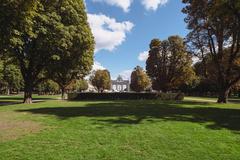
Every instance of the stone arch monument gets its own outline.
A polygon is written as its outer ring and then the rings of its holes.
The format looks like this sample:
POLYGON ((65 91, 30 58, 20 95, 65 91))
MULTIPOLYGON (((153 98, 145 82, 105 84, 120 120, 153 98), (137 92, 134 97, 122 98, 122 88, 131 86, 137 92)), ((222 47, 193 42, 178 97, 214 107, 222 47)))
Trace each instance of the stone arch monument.
POLYGON ((130 91, 130 84, 129 80, 123 80, 123 78, 119 75, 117 79, 116 80, 112 80, 112 90, 116 92, 119 92, 128 91, 126 92, 130 91))

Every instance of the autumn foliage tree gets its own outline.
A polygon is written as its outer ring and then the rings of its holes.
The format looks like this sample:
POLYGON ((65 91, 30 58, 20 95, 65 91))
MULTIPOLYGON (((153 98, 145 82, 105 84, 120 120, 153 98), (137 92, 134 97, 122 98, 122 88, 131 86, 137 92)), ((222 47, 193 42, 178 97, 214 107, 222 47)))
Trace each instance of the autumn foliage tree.
POLYGON ((144 91, 148 88, 150 88, 151 83, 149 78, 145 71, 139 66, 137 66, 131 74, 131 81, 130 86, 131 90, 136 91, 134 92, 139 92, 144 91))
MULTIPOLYGON (((205 88, 205 91, 213 92, 217 93, 219 88, 218 85, 218 83, 216 83, 218 80, 218 74, 216 66, 213 61, 210 53, 209 53, 203 58, 205 59, 200 61, 194 65, 195 71, 200 80, 200 84, 206 84, 204 90, 205 88)), ((221 65, 224 67, 222 68, 227 68, 228 62, 228 58, 224 58, 223 62, 221 65)), ((238 88, 239 83, 237 83, 231 87, 230 90, 231 91, 235 90, 235 92, 238 88)), ((224 51, 226 57, 229 54, 228 49, 226 49, 224 51)), ((235 61, 240 63, 240 59, 235 61)), ((230 95, 230 92, 229 93, 230 95)))
POLYGON ((184 42, 182 38, 178 36, 170 36, 168 39, 161 42, 159 39, 153 39, 150 44, 150 47, 149 56, 146 62, 146 67, 147 73, 151 79, 152 83, 152 88, 155 90, 166 92, 171 90, 176 89, 183 84, 187 84, 193 82, 191 81, 195 78, 195 74, 192 67, 192 62, 191 57, 186 50, 186 48, 184 42))
POLYGON ((93 86, 97 88, 96 89, 99 91, 97 92, 104 92, 102 91, 111 89, 111 79, 110 72, 107 70, 97 70, 90 78, 90 80, 93 86))
POLYGON ((185 21, 188 25, 190 32, 187 37, 187 41, 189 42, 189 46, 193 47, 192 53, 199 54, 206 55, 206 52, 210 54, 212 63, 215 69, 216 81, 218 88, 219 95, 218 100, 219 103, 226 103, 230 89, 238 83, 240 79, 240 62, 239 64, 240 55, 240 1, 228 0, 183 0, 183 3, 187 6, 183 9, 183 13, 187 14, 185 21))

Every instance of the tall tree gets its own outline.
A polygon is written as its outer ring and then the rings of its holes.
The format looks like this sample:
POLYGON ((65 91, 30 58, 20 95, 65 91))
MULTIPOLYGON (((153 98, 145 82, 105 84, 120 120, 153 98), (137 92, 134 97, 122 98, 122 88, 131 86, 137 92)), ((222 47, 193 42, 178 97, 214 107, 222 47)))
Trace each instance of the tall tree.
POLYGON ((148 87, 150 88, 151 83, 149 78, 145 71, 139 66, 136 66, 134 70, 131 75, 131 81, 130 86, 131 90, 136 91, 134 92, 138 92, 145 91, 148 87))
POLYGON ((90 80, 93 86, 97 88, 96 89, 99 91, 97 92, 104 92, 102 91, 111 89, 111 79, 110 72, 107 70, 97 70, 90 78, 90 80))
MULTIPOLYGON (((13 1, 3 0, 0 5, 0 20, 1 24, 0 29, 0 41, 2 42, 0 46, 0 51, 6 51, 12 54, 11 56, 15 57, 18 61, 24 81, 24 103, 32 103, 32 91, 34 87, 47 77, 41 77, 43 71, 49 68, 49 66, 56 58, 61 61, 63 56, 73 52, 76 55, 81 55, 81 61, 84 61, 84 56, 88 54, 92 55, 93 47, 93 40, 89 25, 88 25, 83 0, 54 0, 50 1, 40 0, 11 0, 13 1)), ((86 69, 87 72, 89 67, 83 66, 81 70, 86 69)), ((61 66, 67 65, 65 64, 61 66)))
POLYGON ((161 41, 157 39, 153 39, 150 44, 149 58, 147 60, 146 65, 146 69, 148 74, 152 81, 152 86, 154 90, 162 91, 165 92, 169 91, 173 89, 177 89, 179 86, 185 83, 191 83, 195 76, 192 66, 191 67, 192 63, 191 57, 186 50, 184 43, 182 38, 178 36, 172 36, 167 39, 161 42, 161 41))
POLYGON ((39 13, 43 12, 43 7, 39 1, 27 0, 25 1, 21 0, 19 1, 15 0, 11 1, 3 0, 0 5, 1 10, 0 19, 2 25, 0 29, 1 35, 0 34, 1 45, 1 51, 5 51, 18 60, 24 81, 24 92, 25 90, 24 101, 26 103, 31 103, 32 91, 33 88, 38 82, 40 80, 38 76, 46 62, 49 56, 48 52, 44 51, 45 44, 43 40, 47 31, 45 27, 41 23, 45 23, 46 19, 45 15, 39 13))
POLYGON ((188 25, 190 32, 187 37, 190 46, 195 49, 191 52, 198 53, 202 48, 206 49, 201 51, 203 53, 210 52, 212 62, 215 66, 217 75, 217 81, 219 94, 218 101, 220 103, 226 103, 230 89, 240 80, 240 65, 239 63, 240 53, 240 1, 239 0, 183 0, 183 3, 187 6, 183 9, 183 13, 187 14, 185 21, 188 25), (226 66, 221 64, 226 63, 226 66))
POLYGON ((151 79, 152 83, 152 88, 155 90, 159 90, 157 91, 161 90, 161 89, 158 82, 157 78, 159 73, 158 72, 157 64, 158 62, 158 58, 159 60, 158 56, 160 52, 161 41, 160 40, 155 38, 155 39, 152 40, 149 46, 150 47, 149 54, 148 58, 146 62, 146 70, 148 75, 151 79))
POLYGON ((74 80, 85 77, 91 71, 93 63, 94 45, 94 39, 89 26, 82 1, 74 0, 70 1, 64 0, 66 1, 61 1, 60 6, 58 13, 62 17, 61 20, 64 25, 59 26, 52 31, 55 33, 54 42, 56 42, 53 47, 56 49, 56 54, 52 60, 51 59, 50 65, 48 69, 48 74, 51 79, 58 83, 61 89, 62 93, 62 99, 64 99, 64 95, 66 87, 74 80))

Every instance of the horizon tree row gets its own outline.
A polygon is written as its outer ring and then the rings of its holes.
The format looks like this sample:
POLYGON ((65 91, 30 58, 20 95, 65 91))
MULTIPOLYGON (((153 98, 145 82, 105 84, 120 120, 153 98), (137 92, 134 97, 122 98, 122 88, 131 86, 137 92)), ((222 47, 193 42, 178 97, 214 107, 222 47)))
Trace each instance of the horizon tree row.
MULTIPOLYGON (((17 94, 23 91, 24 89, 23 76, 22 78, 21 72, 18 65, 16 65, 16 62, 4 56, 0 58, 0 94, 4 94, 8 95, 13 94, 17 94)), ((45 79, 36 86, 33 88, 33 92, 41 95, 45 95, 49 94, 52 95, 61 93, 61 90, 58 84, 59 83, 57 83, 50 79, 45 79)), ((88 89, 88 83, 86 80, 82 79, 75 79, 64 89, 68 91, 68 92, 75 91, 80 91, 78 92, 84 91, 88 89)))

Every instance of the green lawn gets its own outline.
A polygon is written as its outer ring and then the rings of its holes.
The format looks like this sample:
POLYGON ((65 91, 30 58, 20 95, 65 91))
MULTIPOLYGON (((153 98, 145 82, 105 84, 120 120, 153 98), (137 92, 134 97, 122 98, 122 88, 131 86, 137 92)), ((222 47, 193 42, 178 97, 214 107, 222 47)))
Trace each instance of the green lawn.
POLYGON ((214 103, 215 99, 209 99, 192 97, 188 97, 182 102, 139 101, 112 101, 90 102, 71 102, 56 100, 57 96, 47 97, 35 97, 39 99, 32 105, 20 104, 22 98, 17 96, 11 97, 0 97, 0 160, 7 160, 19 159, 24 160, 130 160, 217 160, 240 160, 240 105, 239 101, 235 99, 234 103, 224 104, 218 104, 214 103))

